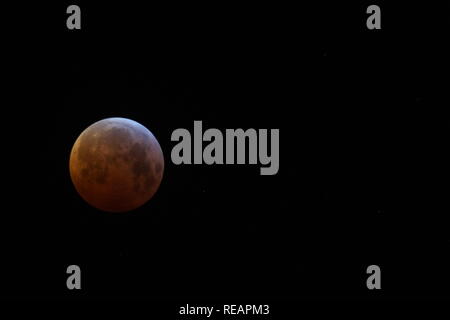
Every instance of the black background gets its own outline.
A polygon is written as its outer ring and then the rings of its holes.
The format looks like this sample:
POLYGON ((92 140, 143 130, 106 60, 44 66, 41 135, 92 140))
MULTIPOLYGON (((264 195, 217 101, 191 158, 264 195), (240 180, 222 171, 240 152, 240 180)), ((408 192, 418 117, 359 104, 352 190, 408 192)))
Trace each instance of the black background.
POLYGON ((7 93, 13 96, 3 113, 4 206, 0 220, 2 298, 57 299, 139 299, 185 303, 192 301, 237 302, 299 301, 306 299, 367 299, 448 298, 450 287, 448 177, 448 8, 448 3, 381 3, 382 30, 367 31, 365 10, 370 3, 262 4, 185 4, 149 5, 122 3, 96 5, 79 1, 82 11, 82 31, 66 30, 66 4, 37 6, 21 11, 21 21, 11 25, 6 61, 8 82, 7 93), (129 117, 148 127, 159 140, 165 156, 164 180, 154 199, 139 209, 125 214, 103 213, 84 203, 73 188, 68 171, 69 154, 74 141, 87 126, 109 116, 129 117), (172 131, 179 127, 193 130, 193 120, 202 120, 204 128, 280 128, 280 170, 276 176, 259 176, 259 166, 174 166, 170 159, 172 131), (66 290, 66 268, 73 263, 82 268, 82 291, 66 290), (373 263, 382 268, 382 291, 366 290, 366 268, 373 263))

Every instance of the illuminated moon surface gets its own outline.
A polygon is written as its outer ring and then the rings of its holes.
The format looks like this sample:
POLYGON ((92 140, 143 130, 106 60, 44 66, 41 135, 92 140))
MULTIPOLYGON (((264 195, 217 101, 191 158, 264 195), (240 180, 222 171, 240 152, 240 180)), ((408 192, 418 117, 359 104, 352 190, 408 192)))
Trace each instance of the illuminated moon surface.
POLYGON ((132 120, 123 118, 107 118, 93 124, 83 131, 76 141, 72 149, 70 157, 70 175, 76 190, 84 200, 94 207, 104 211, 113 212, 125 212, 138 208, 151 199, 159 187, 162 179, 164 168, 164 157, 160 146, 157 140, 149 130, 140 124, 132 120))

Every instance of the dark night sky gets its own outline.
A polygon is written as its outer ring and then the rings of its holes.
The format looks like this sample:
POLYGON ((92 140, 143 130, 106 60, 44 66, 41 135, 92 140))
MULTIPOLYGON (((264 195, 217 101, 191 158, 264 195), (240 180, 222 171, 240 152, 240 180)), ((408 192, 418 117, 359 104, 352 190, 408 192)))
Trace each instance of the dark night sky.
POLYGON ((0 238, 2 255, 0 297, 70 298, 111 298, 188 299, 279 299, 338 298, 371 299, 448 297, 450 236, 448 232, 448 101, 448 18, 444 13, 448 7, 382 5, 382 31, 369 32, 365 27, 365 4, 303 5, 295 9, 276 5, 206 7, 190 5, 184 8, 121 6, 98 7, 81 2, 84 21, 80 33, 65 30, 65 4, 47 8, 41 28, 19 28, 23 40, 14 47, 11 82, 15 103, 4 112, 4 148, 8 149, 4 167, 4 210, 0 220, 0 238), (70 150, 79 133, 95 121, 112 116, 128 117, 148 127, 159 140, 166 159, 165 176, 156 197, 140 209, 127 214, 104 214, 82 202, 70 182, 68 163, 70 150), (202 120, 205 128, 280 128, 280 170, 277 176, 259 176, 259 166, 174 166, 170 160, 172 130, 182 127, 193 131, 193 120, 202 120), (72 263, 82 266, 84 290, 74 293, 65 289, 65 268, 72 263), (382 292, 369 292, 365 286, 365 267, 377 263, 382 269, 382 292))

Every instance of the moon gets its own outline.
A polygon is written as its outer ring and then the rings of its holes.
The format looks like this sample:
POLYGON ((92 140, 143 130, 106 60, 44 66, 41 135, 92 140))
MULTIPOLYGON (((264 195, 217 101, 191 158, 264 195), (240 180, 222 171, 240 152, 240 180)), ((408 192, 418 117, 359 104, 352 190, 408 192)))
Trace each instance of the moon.
POLYGON ((110 212, 126 212, 137 208, 141 206, 153 197, 160 185, 163 176, 164 166, 164 157, 160 146, 156 138, 147 128, 135 121, 124 118, 107 118, 94 123, 82 132, 75 142, 71 151, 69 168, 71 179, 78 193, 87 203, 100 210, 110 212))

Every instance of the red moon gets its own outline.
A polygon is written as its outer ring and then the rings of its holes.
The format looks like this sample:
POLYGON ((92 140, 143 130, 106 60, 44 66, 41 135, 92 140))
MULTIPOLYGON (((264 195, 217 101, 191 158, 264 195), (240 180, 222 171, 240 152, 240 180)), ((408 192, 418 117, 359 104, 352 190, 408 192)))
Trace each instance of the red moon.
POLYGON ((70 157, 70 175, 76 190, 85 201, 97 209, 109 212, 125 212, 138 208, 151 199, 159 187, 162 179, 164 168, 164 157, 160 146, 157 140, 149 130, 140 124, 132 120, 123 118, 107 118, 91 125, 80 134, 72 149, 70 157))

